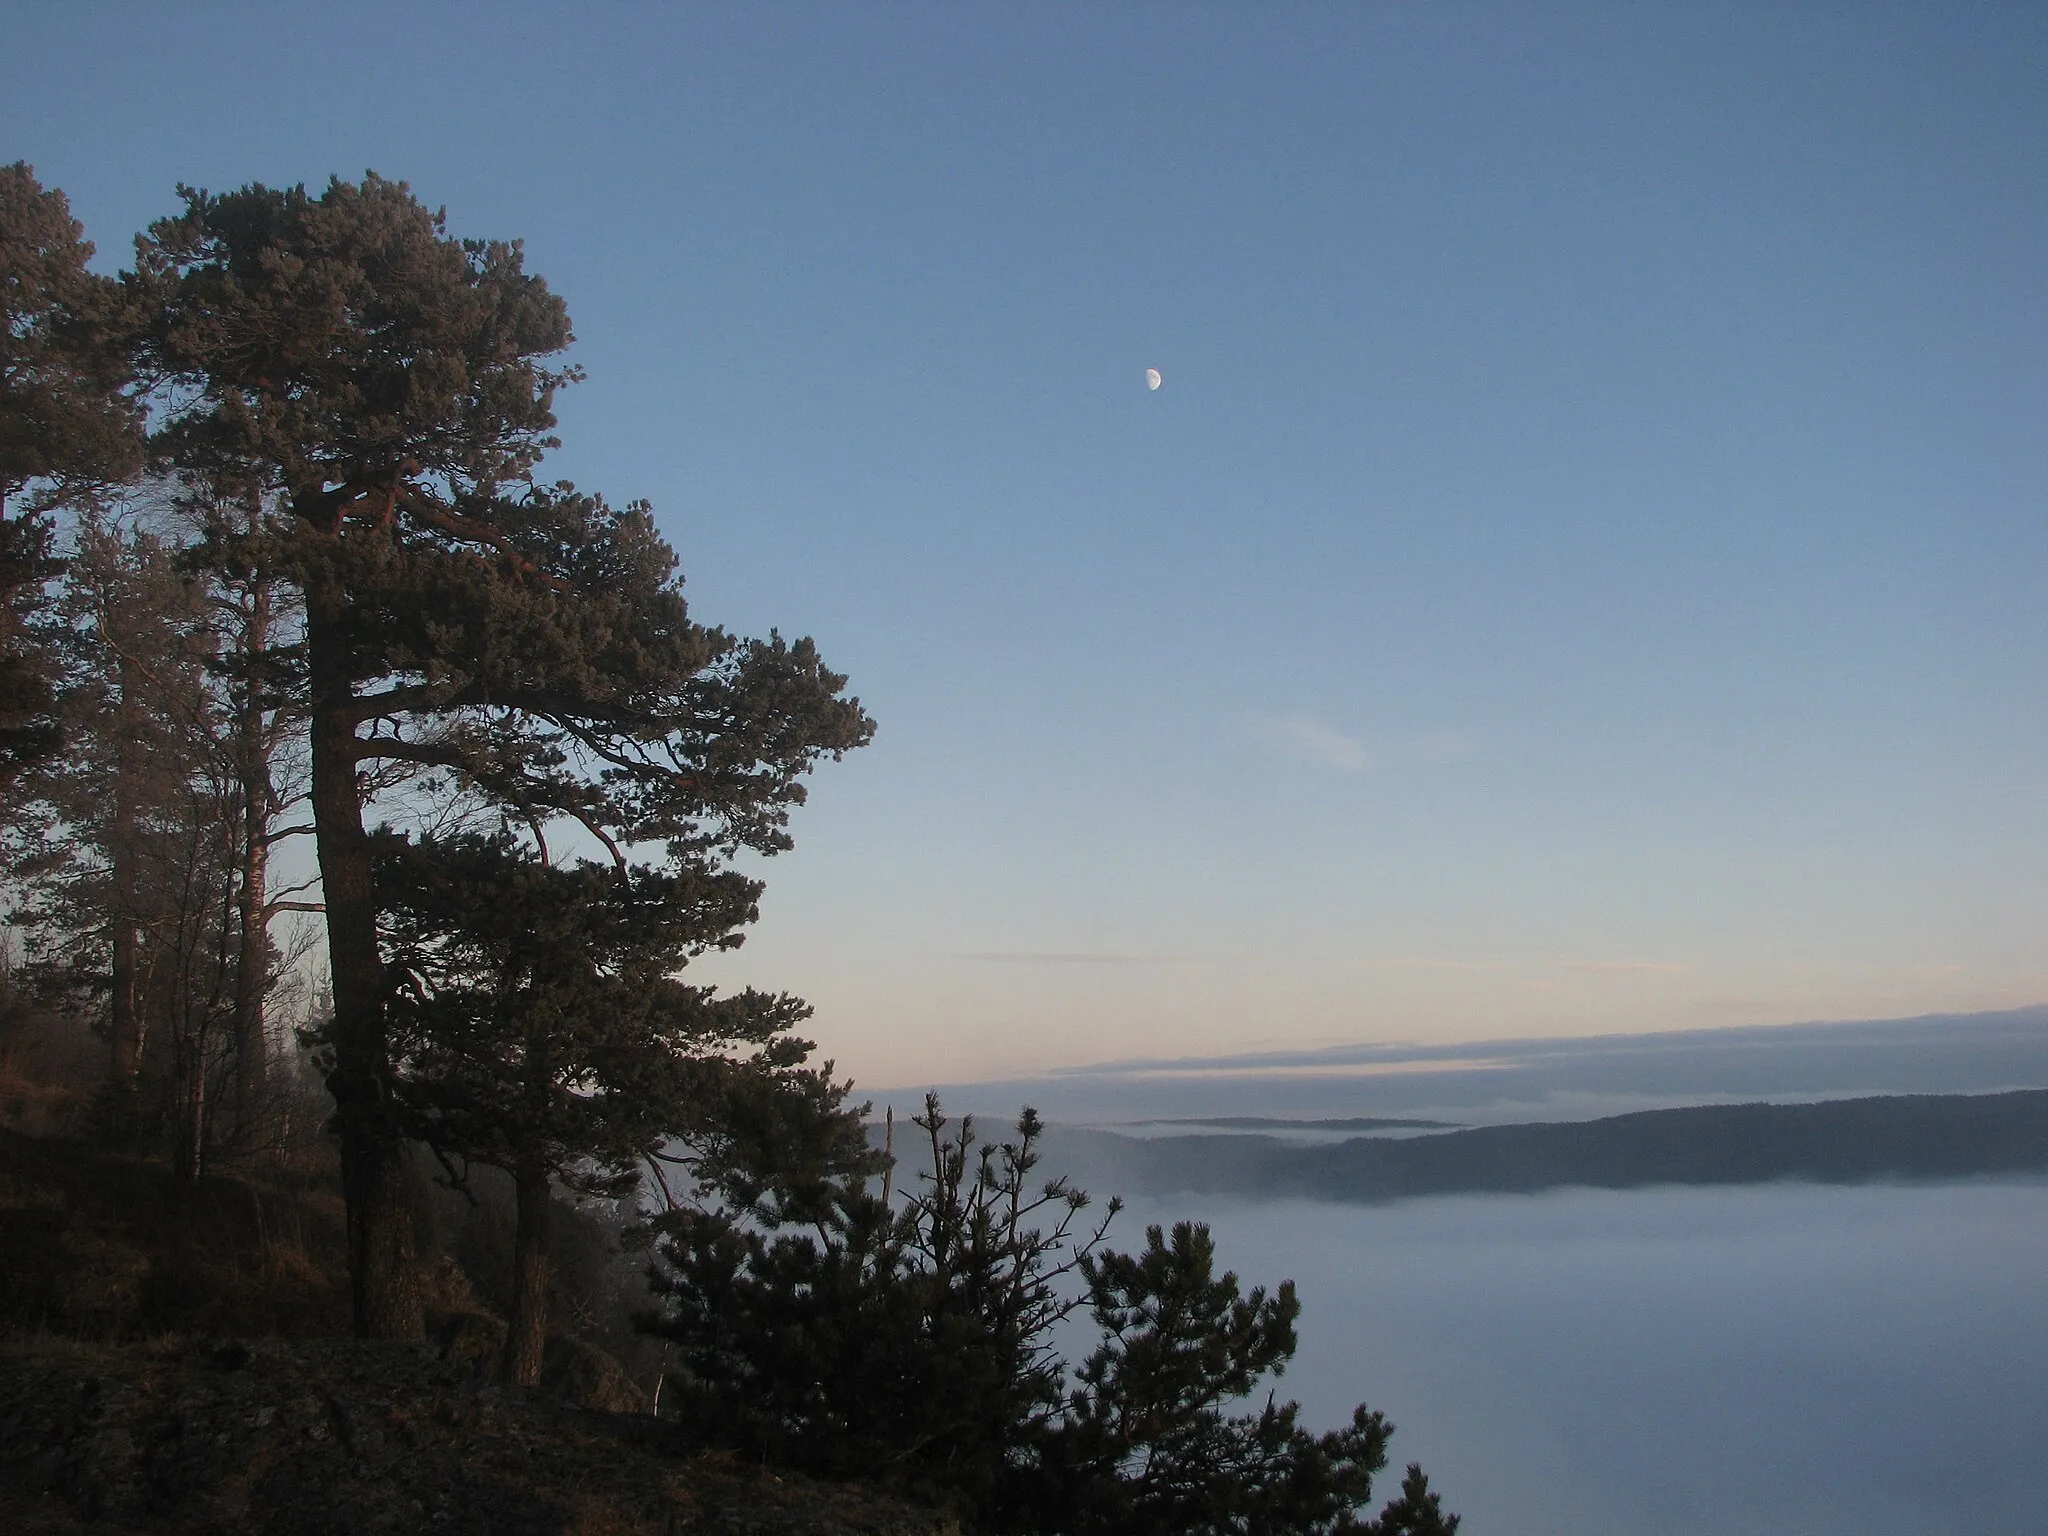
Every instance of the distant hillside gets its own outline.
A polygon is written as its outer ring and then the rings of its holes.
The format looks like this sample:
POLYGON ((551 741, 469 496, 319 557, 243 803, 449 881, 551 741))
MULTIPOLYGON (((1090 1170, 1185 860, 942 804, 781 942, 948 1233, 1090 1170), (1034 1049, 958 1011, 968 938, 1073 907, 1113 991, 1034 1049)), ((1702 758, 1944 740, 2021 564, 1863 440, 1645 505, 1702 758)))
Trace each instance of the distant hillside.
POLYGON ((1127 1122, 1133 1127, 1186 1126, 1200 1131, 1215 1130, 1245 1131, 1276 1130, 1295 1132, 1347 1132, 1362 1133, 1392 1130, 1449 1130, 1459 1128, 1456 1123, 1428 1119, 1370 1117, 1299 1119, 1264 1116, 1216 1116, 1185 1118, 1157 1118, 1127 1122))
POLYGON ((1221 1135, 1138 1138, 1092 1131, 1062 1131, 1048 1148, 1047 1167, 1072 1171, 1078 1182, 1097 1191, 1158 1194, 1184 1192, 1377 1201, 1459 1193, 1530 1193, 1561 1187, 1631 1188, 1665 1184, 1736 1185, 1788 1180, 1826 1183, 1949 1179, 2048 1172, 2048 1089, 1993 1094, 1889 1096, 1802 1104, 1739 1104, 1645 1111, 1590 1121, 1493 1126, 1401 1139, 1359 1137, 1333 1145, 1303 1146, 1264 1136, 1221 1135))

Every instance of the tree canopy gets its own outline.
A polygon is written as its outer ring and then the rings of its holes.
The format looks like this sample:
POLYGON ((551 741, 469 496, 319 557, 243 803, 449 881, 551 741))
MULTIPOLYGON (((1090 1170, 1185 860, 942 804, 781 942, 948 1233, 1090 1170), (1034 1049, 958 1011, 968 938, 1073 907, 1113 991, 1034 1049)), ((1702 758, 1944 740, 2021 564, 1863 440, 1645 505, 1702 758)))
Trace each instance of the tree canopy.
POLYGON ((516 242, 459 240, 401 184, 372 176, 314 194, 254 186, 221 196, 186 189, 184 213, 156 224, 141 245, 137 286, 150 296, 146 359, 177 391, 151 449, 167 470, 241 487, 266 510, 253 532, 218 539, 211 558, 280 571, 303 592, 312 798, 335 998, 330 1085, 337 1105, 356 1259, 359 1328, 410 1335, 420 1328, 398 1166, 403 1132, 388 1030, 389 989, 379 950, 365 773, 431 769, 411 789, 500 808, 547 850, 551 823, 571 820, 623 865, 629 845, 658 841, 677 864, 704 867, 743 848, 779 852, 810 766, 866 742, 873 726, 808 640, 740 640, 690 619, 673 558, 643 502, 623 507, 534 476, 553 425, 552 396, 575 372, 548 364, 572 339, 565 307, 525 266, 516 242))
POLYGON ((538 1376, 546 1326, 548 1214, 553 1187, 616 1199, 634 1194, 649 1164, 679 1161, 674 1148, 725 1122, 743 1076, 773 1094, 832 1098, 831 1083, 805 1064, 811 1047, 792 1032, 810 1010, 797 999, 747 990, 727 997, 678 979, 689 959, 707 949, 732 946, 755 915, 760 883, 730 869, 547 863, 504 831, 413 839, 388 832, 378 840, 378 892, 388 964, 393 975, 392 1038, 407 1129, 447 1158, 491 1164, 514 1175, 518 1212, 506 1374, 530 1386, 538 1376))
POLYGON ((52 754, 59 740, 59 727, 45 645, 35 633, 47 607, 46 585, 61 569, 52 558, 48 512, 54 505, 77 500, 131 475, 141 463, 140 407, 130 388, 129 311, 120 284, 89 271, 93 249, 60 190, 44 189, 24 162, 0 167, 0 792, 27 766, 52 754))

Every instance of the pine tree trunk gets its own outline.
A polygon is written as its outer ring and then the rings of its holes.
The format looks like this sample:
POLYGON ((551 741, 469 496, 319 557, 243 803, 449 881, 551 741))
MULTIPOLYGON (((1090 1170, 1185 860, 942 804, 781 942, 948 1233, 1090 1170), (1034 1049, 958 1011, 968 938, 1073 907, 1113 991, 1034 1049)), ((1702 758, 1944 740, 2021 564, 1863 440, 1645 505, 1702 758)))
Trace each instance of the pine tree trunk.
POLYGON ((130 664, 123 658, 118 667, 117 736, 111 829, 111 896, 108 913, 111 957, 110 1043, 112 1076, 118 1087, 131 1088, 139 1077, 144 1042, 139 994, 138 963, 139 939, 136 915, 138 906, 137 785, 136 711, 133 700, 135 683, 130 664))
POLYGON ((235 1057, 235 1142, 246 1149, 258 1135, 268 1068, 265 1002, 270 980, 268 925, 264 912, 267 895, 267 854, 259 824, 246 830, 237 902, 237 960, 234 1001, 233 1042, 235 1057))
POLYGON ((135 922, 126 910, 133 896, 135 878, 132 835, 117 842, 113 870, 115 890, 111 920, 111 1009, 110 1028, 111 1068, 114 1081, 123 1088, 132 1087, 139 1077, 143 1044, 137 980, 138 937, 135 922))
POLYGON ((548 1240, 550 1217, 550 1180, 545 1166, 528 1162, 515 1169, 517 1220, 515 1239, 512 1305, 502 1370, 507 1381, 530 1387, 538 1384, 545 1347, 549 1283, 548 1240))
POLYGON ((392 1104, 381 963, 377 947, 371 851, 363 826, 354 696, 347 665, 346 596, 330 580, 314 579, 306 584, 307 650, 313 706, 310 724, 311 790, 324 901, 334 1005, 333 1066, 327 1081, 336 1105, 348 1230, 355 1331, 363 1337, 420 1338, 424 1332, 406 1169, 405 1145, 392 1104))
POLYGON ((178 1048, 175 1076, 178 1111, 173 1164, 174 1173, 182 1183, 195 1184, 205 1170, 206 1110, 205 1036, 194 1036, 186 1039, 178 1048))
POLYGON ((268 642, 271 595, 268 580, 259 576, 254 582, 247 621, 240 640, 246 672, 236 722, 242 803, 236 921, 238 950, 234 998, 235 1140, 245 1148, 256 1138, 268 1064, 265 1007, 270 978, 267 902, 267 842, 274 796, 259 670, 268 642))

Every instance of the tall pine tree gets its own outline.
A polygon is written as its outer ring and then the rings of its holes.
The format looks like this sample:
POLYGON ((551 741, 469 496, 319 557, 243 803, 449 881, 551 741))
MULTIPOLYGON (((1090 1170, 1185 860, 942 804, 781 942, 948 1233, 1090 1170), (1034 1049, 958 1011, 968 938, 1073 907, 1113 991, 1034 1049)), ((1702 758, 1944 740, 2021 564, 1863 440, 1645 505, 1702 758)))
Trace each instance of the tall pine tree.
MULTIPOLYGON (((829 1125, 841 1093, 825 1073, 805 1065, 810 1046, 791 1032, 810 1010, 796 999, 745 991, 724 998, 676 977, 693 956, 737 943, 741 926, 754 919, 760 883, 730 869, 694 867, 663 869, 583 861, 554 866, 508 832, 411 839, 388 833, 378 841, 378 894, 394 988, 391 1032, 411 1128, 465 1176, 471 1160, 500 1168, 513 1176, 517 1212, 505 1375, 523 1385, 537 1382, 547 1330, 549 1220, 553 1188, 614 1199, 635 1192, 644 1168, 721 1131, 736 1102, 765 1095, 818 1106, 829 1125)), ((846 1153, 859 1156, 858 1124, 845 1116, 846 1153)))
POLYGON ((60 190, 44 189, 24 162, 0 167, 0 793, 27 767, 56 750, 59 728, 46 645, 36 633, 47 606, 46 586, 61 568, 52 558, 48 513, 54 506, 81 501, 133 474, 141 464, 140 413, 129 387, 127 308, 119 285, 88 270, 93 250, 60 190))
POLYGON ((9 830, 7 849, 30 966, 41 987, 97 1014, 110 1044, 105 1130, 130 1139, 162 1121, 176 1130, 182 1171, 196 1172, 204 1153, 207 1059, 216 1030, 228 932, 224 927, 226 795, 216 744, 217 714, 207 675, 214 639, 200 585, 178 568, 178 548, 134 521, 86 513, 73 523, 68 567, 53 613, 61 643, 54 647, 68 750, 28 771, 20 786, 24 818, 9 830))
POLYGON ((404 1176, 404 1122, 393 1061, 369 822, 377 785, 395 769, 435 770, 411 794, 454 793, 501 807, 536 832, 570 818, 622 865, 632 844, 658 842, 682 862, 787 847, 786 819, 814 762, 863 744, 872 725, 808 641, 742 641, 690 620, 671 553, 642 504, 624 508, 533 477, 553 425, 552 392, 574 373, 545 363, 571 341, 567 311, 510 243, 457 240, 403 185, 373 176, 313 193, 253 186, 221 196, 186 189, 183 214, 156 224, 139 244, 138 287, 154 309, 146 358, 170 387, 153 451, 168 469, 259 488, 273 512, 256 532, 217 538, 211 556, 283 575, 303 594, 312 802, 333 987, 332 1071, 348 1211, 356 1327, 365 1334, 415 1336, 422 1328, 404 1176))

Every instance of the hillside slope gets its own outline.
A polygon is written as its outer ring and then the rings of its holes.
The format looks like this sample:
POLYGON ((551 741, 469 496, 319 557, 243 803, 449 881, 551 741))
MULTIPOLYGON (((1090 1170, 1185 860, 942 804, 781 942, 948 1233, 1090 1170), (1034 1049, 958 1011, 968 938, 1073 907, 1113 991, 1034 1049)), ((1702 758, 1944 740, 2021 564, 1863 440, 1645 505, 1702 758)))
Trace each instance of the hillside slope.
POLYGON ((642 1536, 759 1531, 767 1536, 907 1536, 946 1528, 938 1516, 870 1489, 778 1475, 698 1445, 649 1413, 647 1398, 610 1355, 573 1336, 551 1336, 539 1391, 489 1381, 504 1325, 481 1306, 446 1252, 426 1274, 433 1342, 417 1346, 339 1338, 348 1321, 341 1203, 316 1173, 223 1174, 183 1185, 155 1160, 103 1152, 80 1140, 30 1137, 0 1128, 0 1534, 139 1533, 180 1536, 249 1531, 274 1536, 365 1536, 371 1532, 442 1532, 497 1536, 642 1536))
POLYGON ((1204 1193, 1375 1201, 1460 1193, 1531 1193, 1568 1186, 1630 1188, 1664 1184, 1733 1185, 1789 1180, 1829 1183, 1970 1178, 2048 1173, 2048 1089, 1995 1094, 1887 1096, 1803 1104, 1736 1104, 1653 1110, 1588 1121, 1491 1126, 1401 1139, 1364 1137, 1310 1148, 1263 1136, 1181 1136, 1143 1139, 1100 1132, 1063 1132, 1051 1145, 1047 1159, 1092 1187, 1136 1193, 1204 1193))
POLYGON ((271 1536, 367 1536, 370 1532, 419 1531, 461 1536, 658 1536, 744 1532, 779 1536, 925 1536, 952 1529, 939 1516, 864 1490, 781 1476, 690 1445, 650 1416, 585 1411, 534 1392, 488 1384, 427 1348, 355 1340, 165 1341, 115 1346, 53 1341, 0 1345, 0 1529, 19 1536, 79 1532, 181 1536, 252 1530, 271 1536))

